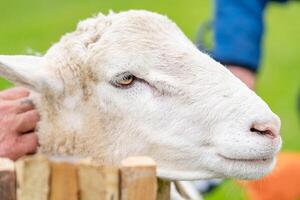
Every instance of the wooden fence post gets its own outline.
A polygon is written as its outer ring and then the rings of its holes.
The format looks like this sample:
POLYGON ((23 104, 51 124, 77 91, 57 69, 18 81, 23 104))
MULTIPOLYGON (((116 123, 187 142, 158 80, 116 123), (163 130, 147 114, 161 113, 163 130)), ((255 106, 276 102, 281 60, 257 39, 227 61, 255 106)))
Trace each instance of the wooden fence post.
POLYGON ((106 200, 134 200, 170 200, 170 182, 168 181, 157 179, 156 174, 156 164, 150 157, 132 157, 122 161, 120 168, 103 165, 97 165, 87 160, 80 160, 71 158, 53 159, 50 161, 45 157, 41 155, 36 156, 29 156, 21 159, 15 163, 7 159, 0 158, 0 200, 93 200, 101 199, 106 200))
POLYGON ((49 180, 50 170, 49 161, 44 156, 38 155, 39 156, 27 157, 23 158, 16 162, 17 187, 17 200, 48 200, 49 190, 49 180))
POLYGON ((121 200, 156 200, 157 187, 156 168, 156 164, 151 158, 147 157, 133 157, 129 158, 121 162, 121 200))
POLYGON ((51 162, 51 185, 50 200, 78 200, 78 190, 77 171, 77 167, 74 163, 60 162, 51 162))
POLYGON ((119 172, 118 168, 110 166, 104 166, 94 165, 91 163, 80 163, 78 173, 79 180, 80 200, 119 200, 119 172))
POLYGON ((14 162, 8 159, 2 158, 0 158, 0 199, 3 200, 16 200, 16 180, 15 171, 14 162))

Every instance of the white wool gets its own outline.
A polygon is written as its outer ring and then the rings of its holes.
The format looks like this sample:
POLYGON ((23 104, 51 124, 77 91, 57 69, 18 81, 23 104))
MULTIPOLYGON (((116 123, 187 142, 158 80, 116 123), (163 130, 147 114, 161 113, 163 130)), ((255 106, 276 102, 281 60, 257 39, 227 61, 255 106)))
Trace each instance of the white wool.
POLYGON ((281 138, 272 139, 249 131, 253 123, 270 124, 276 132, 280 127, 280 120, 260 98, 235 77, 224 67, 197 49, 174 23, 164 16, 146 11, 127 11, 106 16, 101 14, 95 17, 80 22, 76 31, 66 34, 59 42, 52 46, 44 56, 38 58, 14 56, 0 56, 0 74, 11 80, 37 92, 34 100, 41 114, 39 129, 40 152, 48 154, 73 155, 91 157, 97 162, 117 164, 127 156, 148 155, 155 159, 158 165, 158 176, 170 179, 196 179, 222 177, 253 178, 261 177, 270 171, 274 164, 274 157, 280 148, 281 138), (111 85, 117 76, 125 72, 130 72, 137 78, 131 87, 121 88, 111 85), (224 157, 238 160, 229 160, 224 157))

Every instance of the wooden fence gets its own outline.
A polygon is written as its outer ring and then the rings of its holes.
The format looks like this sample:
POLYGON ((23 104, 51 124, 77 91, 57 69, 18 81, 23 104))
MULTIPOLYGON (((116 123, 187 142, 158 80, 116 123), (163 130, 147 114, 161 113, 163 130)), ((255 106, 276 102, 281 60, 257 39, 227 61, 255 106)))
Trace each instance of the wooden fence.
POLYGON ((156 164, 151 158, 145 157, 132 157, 125 160, 118 167, 102 165, 97 165, 87 160, 77 159, 71 161, 70 159, 49 159, 41 155, 37 155, 23 158, 16 162, 11 161, 3 158, 0 159, 0 200, 119 200, 170 200, 170 183, 156 178, 156 164))

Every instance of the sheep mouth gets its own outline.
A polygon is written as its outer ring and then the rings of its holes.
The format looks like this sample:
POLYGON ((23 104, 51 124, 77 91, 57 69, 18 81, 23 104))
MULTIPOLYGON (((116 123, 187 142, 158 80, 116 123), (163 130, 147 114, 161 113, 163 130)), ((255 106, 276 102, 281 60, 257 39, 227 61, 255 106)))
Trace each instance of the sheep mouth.
POLYGON ((232 158, 225 156, 221 154, 218 154, 219 157, 228 161, 236 162, 257 163, 268 163, 274 159, 274 157, 259 158, 255 159, 246 159, 248 158, 242 159, 238 158, 238 159, 236 158, 232 158))

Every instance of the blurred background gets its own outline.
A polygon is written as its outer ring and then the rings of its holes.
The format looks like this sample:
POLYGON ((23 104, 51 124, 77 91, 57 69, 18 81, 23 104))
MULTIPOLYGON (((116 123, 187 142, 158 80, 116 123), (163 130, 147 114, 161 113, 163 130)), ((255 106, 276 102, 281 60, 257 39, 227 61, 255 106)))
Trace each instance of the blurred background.
MULTIPOLYGON (((107 13, 110 9, 116 12, 118 11, 132 9, 145 9, 158 12, 166 15, 177 23, 182 30, 191 40, 195 41, 199 27, 203 27, 203 23, 212 20, 213 1, 205 0, 187 0, 183 1, 165 0, 59 0, 0 0, 0 54, 42 54, 65 33, 74 30, 78 21, 91 16, 99 12, 107 13)), ((300 151, 300 117, 297 111, 298 100, 300 88, 300 2, 292 2, 283 5, 271 4, 267 7, 266 17, 266 31, 264 43, 262 66, 259 72, 256 92, 269 104, 273 111, 281 117, 282 123, 283 151, 300 151)), ((231 180, 226 181, 204 197, 208 200, 217 199, 245 199, 245 193, 242 187, 231 180)), ((10 83, 0 78, 0 89, 11 87, 10 83)), ((212 37, 210 33, 204 36, 205 43, 212 45, 212 37)))

